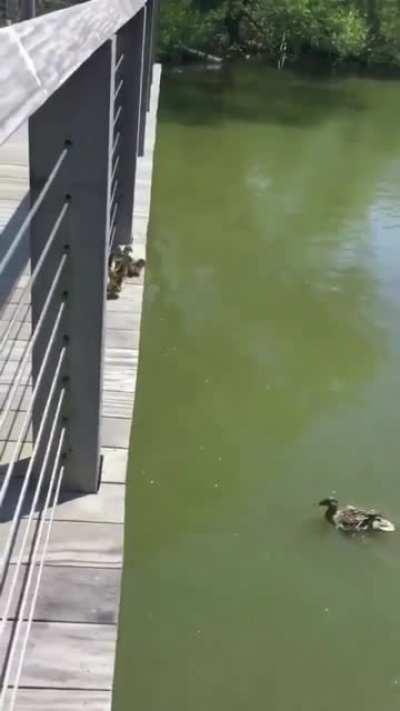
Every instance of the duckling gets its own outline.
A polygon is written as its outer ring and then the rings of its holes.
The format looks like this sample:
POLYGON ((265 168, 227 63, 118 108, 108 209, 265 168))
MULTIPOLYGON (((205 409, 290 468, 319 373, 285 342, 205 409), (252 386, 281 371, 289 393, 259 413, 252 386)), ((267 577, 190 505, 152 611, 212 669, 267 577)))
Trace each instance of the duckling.
POLYGON ((139 259, 135 260, 132 255, 132 249, 130 245, 120 245, 109 255, 108 266, 108 274, 107 299, 118 299, 121 291, 123 282, 126 277, 130 278, 139 276, 146 263, 144 259, 139 259))
POLYGON ((120 263, 116 260, 111 255, 109 259, 108 279, 107 290, 107 299, 118 299, 122 288, 123 274, 123 270, 120 263))
POLYGON ((339 509, 337 498, 329 497, 319 502, 319 505, 327 507, 325 515, 326 520, 337 528, 346 532, 371 532, 376 531, 391 532, 395 531, 395 527, 393 523, 374 510, 367 510, 350 506, 339 509))
POLYGON ((135 260, 132 258, 128 267, 127 275, 129 278, 141 276, 140 275, 146 263, 144 259, 139 259, 135 260))

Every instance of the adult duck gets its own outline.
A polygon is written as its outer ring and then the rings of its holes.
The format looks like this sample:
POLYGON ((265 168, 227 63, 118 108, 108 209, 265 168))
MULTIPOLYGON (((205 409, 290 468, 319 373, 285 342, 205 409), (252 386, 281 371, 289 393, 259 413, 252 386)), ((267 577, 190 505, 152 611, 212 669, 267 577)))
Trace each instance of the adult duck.
POLYGON ((338 501, 335 497, 329 497, 319 502, 319 505, 326 507, 325 517, 327 521, 337 528, 346 532, 373 532, 377 531, 386 532, 391 532, 395 531, 395 527, 393 523, 374 510, 369 510, 353 507, 355 506, 347 506, 343 508, 339 508, 338 501))

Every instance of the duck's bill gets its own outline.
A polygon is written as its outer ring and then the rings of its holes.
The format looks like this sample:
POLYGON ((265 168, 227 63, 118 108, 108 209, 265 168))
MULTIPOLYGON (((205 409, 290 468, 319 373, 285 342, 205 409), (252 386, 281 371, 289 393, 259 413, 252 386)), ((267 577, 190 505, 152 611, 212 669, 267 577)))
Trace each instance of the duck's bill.
POLYGON ((386 532, 394 532, 395 530, 395 526, 390 521, 383 519, 379 519, 375 521, 374 521, 372 525, 375 530, 386 532))

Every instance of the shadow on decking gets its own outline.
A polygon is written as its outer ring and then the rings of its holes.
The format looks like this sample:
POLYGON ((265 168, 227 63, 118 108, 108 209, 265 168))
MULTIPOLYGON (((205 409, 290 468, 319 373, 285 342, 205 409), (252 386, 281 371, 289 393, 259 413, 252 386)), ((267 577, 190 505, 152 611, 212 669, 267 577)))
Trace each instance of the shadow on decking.
MULTIPOLYGON (((18 279, 21 275, 28 261, 30 253, 29 242, 29 229, 27 229, 10 261, 6 267, 6 274, 0 276, 0 313, 14 288, 18 279)), ((29 193, 27 193, 5 226, 1 231, 0 244, 0 263, 15 238, 29 211, 31 202, 29 193)))
MULTIPOLYGON (((29 464, 31 458, 25 458, 16 462, 15 469, 3 504, 0 510, 0 523, 6 523, 12 520, 14 514, 24 485, 25 477, 29 464)), ((22 519, 26 517, 30 516, 33 502, 34 503, 37 480, 33 471, 22 502, 20 515, 22 519)), ((41 490, 32 512, 35 518, 40 518, 43 512, 48 488, 48 481, 46 480, 42 485, 41 490)), ((57 503, 57 505, 66 503, 88 495, 78 491, 61 490, 57 503)), ((8 464, 2 464, 0 467, 0 486, 4 479, 8 468, 8 464)), ((51 509, 52 496, 50 499, 50 507, 51 509)))

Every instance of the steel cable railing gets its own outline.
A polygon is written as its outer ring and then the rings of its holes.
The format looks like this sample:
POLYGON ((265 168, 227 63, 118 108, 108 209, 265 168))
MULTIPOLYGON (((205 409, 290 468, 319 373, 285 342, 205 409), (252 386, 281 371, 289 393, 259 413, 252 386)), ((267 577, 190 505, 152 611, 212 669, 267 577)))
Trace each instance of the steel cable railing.
POLYGON ((115 136, 115 138, 112 149, 112 158, 114 159, 115 156, 120 142, 121 136, 120 131, 118 131, 115 136))
POLYGON ((120 156, 118 155, 115 160, 114 163, 111 176, 111 181, 112 183, 115 179, 119 168, 120 159, 120 156))
MULTIPOLYGON (((55 321, 50 338, 48 342, 41 366, 39 370, 30 401, 15 448, 6 472, 5 477, 0 487, 0 508, 4 501, 16 461, 22 449, 27 432, 31 423, 34 405, 39 391, 52 349, 65 308, 65 303, 61 303, 55 321)), ((56 287, 67 260, 67 255, 64 255, 58 268, 56 274, 52 287, 48 295, 32 339, 29 344, 30 348, 26 355, 30 354, 39 334, 41 329, 56 287)), ((19 373, 24 372, 24 368, 20 366, 19 373)), ((15 383, 18 382, 18 378, 23 376, 17 375, 15 383)))
MULTIPOLYGON (((67 213, 69 205, 69 199, 64 204, 56 220, 40 257, 31 276, 30 280, 27 285, 23 288, 21 296, 13 315, 0 342, 0 356, 1 354, 14 326, 17 321, 20 308, 24 303, 25 298, 30 292, 35 283, 40 272, 57 235, 60 227, 67 213)), ((28 310, 30 305, 28 304, 28 310)))
MULTIPOLYGON (((60 284, 69 256, 69 251, 63 247, 64 251, 55 268, 55 272, 31 337, 24 347, 12 384, 4 401, 0 418, 0 432, 5 423, 35 347, 42 336, 44 326, 51 327, 26 411, 3 479, 0 486, 0 508, 4 507, 12 478, 29 430, 32 425, 34 410, 39 394, 43 394, 44 377, 49 378, 49 369, 56 358, 40 420, 36 425, 35 439, 30 459, 12 508, 6 540, 2 548, 0 560, 0 592, 3 592, 8 571, 13 572, 0 624, 0 640, 4 636, 22 567, 27 560, 27 577, 23 586, 15 625, 3 671, 0 695, 0 711, 14 708, 18 684, 22 671, 29 633, 32 622, 54 514, 54 507, 58 499, 64 467, 60 471, 60 461, 66 433, 66 426, 62 425, 66 386, 64 371, 68 343, 62 337, 61 327, 65 313, 67 296, 60 284), (40 511, 43 498, 45 499, 39 520, 39 528, 32 540, 31 533, 36 511, 40 511), (28 620, 22 642, 22 650, 19 644, 25 613, 30 598, 28 620), (17 536, 27 505, 29 510, 20 541, 17 536), (39 573, 30 599, 38 557, 39 561, 39 573), (18 652, 16 673, 17 683, 12 679, 15 658, 18 652), (53 508, 49 523, 46 518, 51 498, 53 508), (31 481, 38 467, 39 471, 32 491, 31 481), (9 565, 13 554, 17 563, 11 569, 9 565), (46 474, 52 463, 52 472, 49 481, 46 474), (55 446, 61 425, 61 432, 56 453, 55 446), (57 306, 57 289, 60 293, 61 300, 57 306), (46 524, 45 540, 42 546, 43 531, 46 524), (33 495, 29 507, 28 493, 33 495), (9 698, 9 686, 13 687, 9 698)), ((33 287, 41 273, 68 211, 69 200, 65 201, 55 221, 28 283, 25 288, 1 342, 0 351, 4 349, 28 291, 33 287)), ((15 251, 13 242, 6 258, 6 266, 15 251)), ((33 210, 37 207, 37 201, 26 221, 26 225, 30 225, 33 210)), ((48 191, 50 183, 49 179, 46 183, 48 191)), ((57 176, 53 168, 52 175, 57 176)))
MULTIPOLYGON (((121 128, 120 124, 123 112, 122 104, 118 102, 125 81, 121 78, 114 92, 113 101, 113 143, 111 151, 112 167, 110 186, 110 216, 108 238, 108 250, 110 255, 113 248, 117 227, 118 210, 119 206, 118 198, 119 184, 120 147, 121 137, 121 128)), ((114 76, 116 77, 125 59, 124 53, 122 53, 115 65, 114 72, 114 76)))
POLYGON ((115 73, 119 73, 118 72, 122 65, 125 60, 125 54, 123 53, 122 52, 115 66, 115 73))
MULTIPOLYGON (((54 281, 50 289, 34 332, 31 337, 24 347, 17 371, 14 377, 14 381, 10 388, 0 415, 0 432, 12 408, 12 404, 22 380, 33 349, 37 340, 51 304, 53 295, 56 288, 65 265, 66 256, 62 259, 54 281)), ((34 284, 56 235, 61 222, 60 217, 66 215, 65 205, 54 226, 40 258, 33 273, 31 284, 34 284)), ((2 500, 0 492, 0 505, 2 500)))
MULTIPOLYGON (((37 575, 36 582, 33 589, 32 598, 27 619, 25 633, 22 643, 22 647, 14 681, 10 703, 8 711, 14 710, 24 662, 38 596, 51 533, 56 506, 57 506, 64 474, 64 466, 59 469, 57 481, 55 477, 60 458, 60 451, 54 465, 44 509, 42 518, 40 522, 39 529, 44 523, 46 515, 51 505, 51 513, 47 523, 47 530, 45 536, 39 563, 39 569, 37 575), (52 503, 49 505, 51 495, 56 480, 56 488, 52 503)), ((32 560, 36 560, 39 542, 36 548, 33 552, 32 560)), ((39 541, 42 539, 40 535, 39 541)))
MULTIPOLYGON (((2 619, 0 623, 0 640, 4 632, 6 621, 9 616, 20 569, 23 562, 27 543, 28 543, 31 526, 39 499, 45 474, 46 474, 56 431, 60 421, 60 416, 64 403, 66 390, 62 387, 55 411, 54 418, 46 448, 44 458, 40 470, 39 476, 36 483, 35 490, 32 500, 29 513, 26 520, 26 524, 13 573, 12 580, 4 609, 2 613, 2 619)), ((20 492, 24 495, 26 490, 20 492)))
POLYGON ((119 95, 121 91, 124 84, 124 80, 122 79, 121 79, 116 89, 114 97, 114 101, 116 102, 119 95))
POLYGON ((118 180, 116 180, 114 184, 114 186, 112 186, 111 199, 111 203, 112 207, 114 205, 118 187, 118 180))
POLYGON ((111 216, 110 223, 110 230, 109 247, 109 251, 111 251, 113 247, 115 234, 116 230, 116 223, 119 204, 117 203, 119 202, 115 202, 111 216))
MULTIPOLYGON (((66 433, 65 426, 61 431, 45 499, 40 517, 33 548, 30 553, 29 569, 18 611, 14 632, 3 677, 3 685, 0 697, 0 708, 4 709, 4 702, 6 698, 9 683, 12 679, 14 657, 18 648, 18 644, 27 605, 32 587, 32 596, 26 620, 26 624, 13 684, 8 711, 12 711, 14 709, 27 648, 28 641, 36 606, 54 518, 55 508, 58 502, 64 471, 64 467, 60 465, 66 433), (46 522, 47 528, 42 544, 42 536, 46 522), (34 574, 38 563, 38 569, 35 582, 34 581, 34 574), (49 518, 46 517, 51 506, 51 513, 49 518), (50 503, 53 494, 54 486, 55 490, 52 503, 50 503), (38 556, 41 548, 41 554, 38 562, 38 556)), ((6 622, 10 610, 23 560, 23 553, 19 558, 14 575, 3 618, 6 622)), ((31 515, 28 521, 31 521, 35 509, 31 506, 31 515)))
POLYGON ((60 354, 50 390, 43 413, 30 460, 26 473, 23 478, 23 482, 16 506, 12 518, 11 525, 11 529, 8 534, 7 539, 2 551, 0 561, 0 589, 3 590, 6 571, 20 518, 23 505, 34 466, 40 450, 43 445, 43 437, 53 399, 58 385, 58 381, 65 358, 66 349, 65 347, 61 350, 60 354))
POLYGON ((122 105, 119 105, 118 109, 115 114, 113 121, 113 125, 114 129, 115 129, 118 123, 122 113, 122 105))
POLYGON ((35 202, 18 231, 12 243, 1 260, 0 263, 0 275, 2 275, 15 253, 22 239, 46 197, 56 178, 67 156, 70 149, 70 143, 68 142, 65 146, 55 164, 45 184, 39 194, 35 202))
MULTIPOLYGON (((49 327, 49 338, 43 345, 44 353, 33 384, 33 388, 0 488, 0 509, 9 504, 7 494, 30 429, 33 424, 34 409, 40 396, 44 395, 44 377, 50 380, 44 406, 36 425, 35 437, 32 452, 18 492, 14 501, 14 489, 6 540, 2 548, 0 560, 0 592, 3 592, 11 557, 16 554, 17 561, 0 624, 0 639, 4 634, 11 607, 15 597, 15 589, 23 561, 28 558, 28 575, 31 582, 33 571, 33 556, 25 551, 30 541, 30 533, 35 512, 42 497, 42 491, 53 450, 56 435, 59 428, 65 396, 65 385, 61 387, 67 348, 66 344, 56 346, 62 342, 61 327, 66 308, 65 295, 62 291, 61 301, 57 305, 57 290, 61 291, 61 281, 68 259, 68 251, 64 249, 55 268, 54 276, 46 294, 33 332, 23 348, 21 357, 17 365, 12 383, 4 400, 0 416, 0 433, 11 411, 19 388, 29 366, 33 351, 43 336, 43 329, 49 327), (39 472, 35 485, 29 513, 19 549, 15 554, 17 537, 34 473, 39 466, 39 472), (49 373, 50 367, 54 368, 52 377, 49 373), (55 366, 50 365, 56 360, 55 366)), ((0 342, 0 354, 4 352, 6 346, 22 312, 26 313, 31 308, 29 303, 23 308, 28 294, 39 278, 55 244, 69 207, 69 199, 66 199, 55 219, 30 279, 23 289, 0 342)), ((67 144, 61 153, 30 211, 0 263, 0 275, 7 268, 23 237, 54 183, 69 151, 67 144)), ((0 695, 0 709, 4 709, 15 654, 29 590, 25 585, 16 632, 3 671, 2 688, 0 695)), ((35 537, 33 552, 36 556, 40 539, 35 537)), ((58 468, 56 456, 53 471, 53 483, 58 468)), ((49 486, 47 490, 47 503, 53 489, 49 486)), ((13 691, 11 709, 15 703, 15 695, 13 691)))

